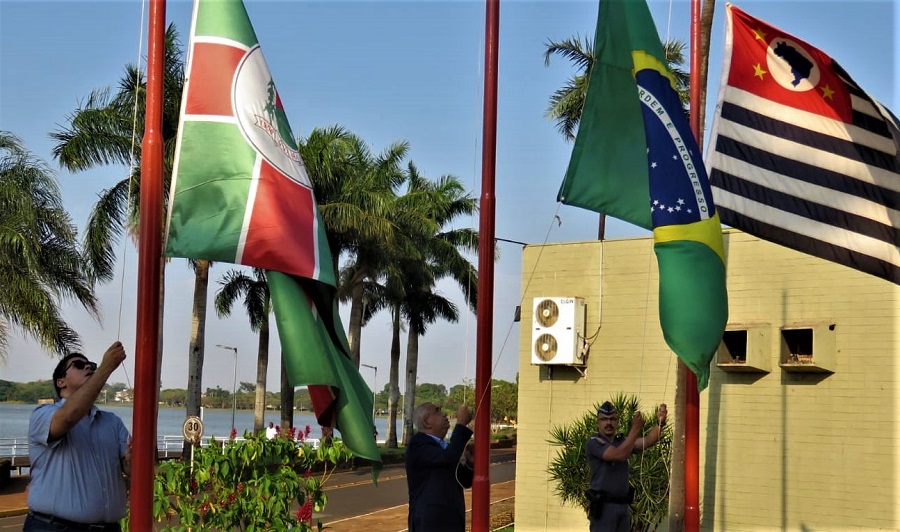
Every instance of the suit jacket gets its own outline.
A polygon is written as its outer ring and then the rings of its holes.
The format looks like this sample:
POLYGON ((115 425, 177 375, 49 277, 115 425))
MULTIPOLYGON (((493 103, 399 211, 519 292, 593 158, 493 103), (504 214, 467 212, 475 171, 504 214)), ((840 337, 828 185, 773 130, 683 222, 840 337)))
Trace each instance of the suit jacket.
POLYGON ((471 487, 474 473, 472 469, 460 463, 460 458, 473 432, 466 427, 458 424, 454 428, 448 448, 444 450, 439 443, 425 433, 416 433, 410 440, 405 453, 406 472, 409 494, 409 509, 408 522, 409 532, 456 531, 465 531, 465 503, 463 489, 471 487))

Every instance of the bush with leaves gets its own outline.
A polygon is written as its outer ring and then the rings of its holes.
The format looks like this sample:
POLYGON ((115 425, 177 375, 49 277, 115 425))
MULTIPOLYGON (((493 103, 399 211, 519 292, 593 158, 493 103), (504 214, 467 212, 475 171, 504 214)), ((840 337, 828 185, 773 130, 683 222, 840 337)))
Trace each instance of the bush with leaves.
MULTIPOLYGON (((653 531, 666 515, 668 508, 669 478, 672 436, 671 424, 666 424, 656 445, 632 456, 629 460, 630 481, 635 490, 635 497, 632 506, 632 531, 653 531)), ((565 503, 582 508, 587 512, 589 505, 586 492, 590 485, 590 469, 586 454, 586 441, 597 432, 597 417, 598 403, 580 418, 567 425, 556 426, 551 429, 549 443, 560 448, 558 453, 551 462, 548 471, 551 479, 556 484, 555 492, 565 503)), ((611 400, 618 412, 621 433, 628 434, 634 414, 640 410, 640 401, 634 396, 620 394, 611 400)), ((652 427, 656 425, 655 408, 648 414, 644 414, 646 427, 652 427)))
POLYGON ((227 442, 212 441, 209 446, 196 448, 193 461, 167 461, 159 465, 154 485, 153 513, 157 521, 167 523, 165 530, 238 530, 245 531, 294 529, 301 531, 322 530, 323 526, 319 519, 313 526, 313 512, 321 512, 328 501, 323 486, 339 464, 348 460, 352 454, 340 441, 314 449, 301 441, 308 433, 308 429, 296 441, 294 431, 279 433, 275 439, 266 439, 264 431, 254 436, 247 432, 243 440, 236 440, 234 432, 227 442))

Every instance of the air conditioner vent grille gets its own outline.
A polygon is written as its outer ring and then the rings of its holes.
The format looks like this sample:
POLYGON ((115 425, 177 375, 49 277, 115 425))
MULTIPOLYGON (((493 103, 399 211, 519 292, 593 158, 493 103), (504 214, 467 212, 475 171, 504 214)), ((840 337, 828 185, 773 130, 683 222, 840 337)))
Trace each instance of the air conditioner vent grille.
POLYGON ((539 325, 543 327, 552 327, 558 321, 560 312, 559 307, 555 301, 551 299, 543 299, 537 306, 535 313, 535 318, 539 325))
POLYGON ((551 360, 558 354, 558 343, 555 337, 550 334, 542 334, 535 340, 534 353, 542 360, 546 362, 551 360))

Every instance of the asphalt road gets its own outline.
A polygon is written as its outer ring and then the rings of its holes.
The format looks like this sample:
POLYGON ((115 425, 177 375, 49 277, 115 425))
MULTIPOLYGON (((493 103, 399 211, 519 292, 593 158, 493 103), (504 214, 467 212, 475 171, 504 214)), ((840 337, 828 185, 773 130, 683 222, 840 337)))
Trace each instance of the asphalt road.
MULTIPOLYGON (((321 519, 326 526, 331 522, 341 521, 385 509, 407 504, 408 498, 404 467, 400 465, 392 465, 384 468, 379 478, 377 486, 371 482, 371 471, 366 468, 355 471, 344 471, 334 474, 328 481, 326 485, 328 501, 324 512, 317 512, 316 517, 321 519)), ((491 458, 490 478, 492 484, 515 479, 515 452, 506 453, 495 451, 491 458)), ((0 532, 22 531, 25 515, 0 518, 0 532)))
MULTIPOLYGON (((351 472, 336 474, 327 484, 328 502, 324 511, 316 514, 326 526, 329 523, 348 519, 380 510, 408 504, 408 496, 405 472, 402 466, 387 468, 381 472, 377 487, 370 480, 370 474, 368 470, 364 472, 351 472)), ((509 460, 493 463, 490 472, 491 483, 506 482, 515 478, 515 467, 514 454, 509 460)))

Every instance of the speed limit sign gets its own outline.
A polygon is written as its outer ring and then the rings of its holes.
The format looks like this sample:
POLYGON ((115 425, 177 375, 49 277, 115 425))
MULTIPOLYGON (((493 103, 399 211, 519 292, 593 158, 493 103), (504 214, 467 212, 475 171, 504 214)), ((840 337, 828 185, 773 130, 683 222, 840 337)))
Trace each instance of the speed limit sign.
POLYGON ((183 425, 183 435, 186 441, 190 443, 198 443, 203 435, 203 422, 198 416, 188 416, 183 425))

